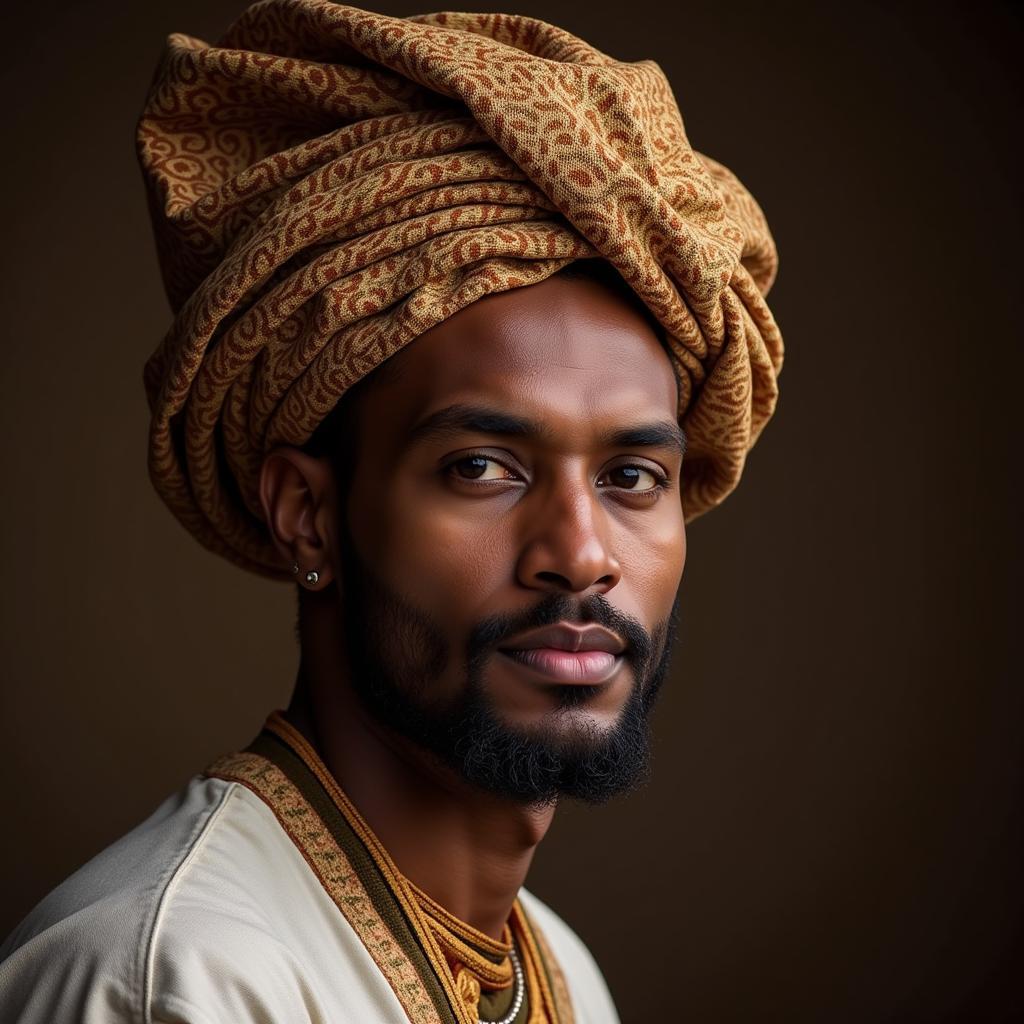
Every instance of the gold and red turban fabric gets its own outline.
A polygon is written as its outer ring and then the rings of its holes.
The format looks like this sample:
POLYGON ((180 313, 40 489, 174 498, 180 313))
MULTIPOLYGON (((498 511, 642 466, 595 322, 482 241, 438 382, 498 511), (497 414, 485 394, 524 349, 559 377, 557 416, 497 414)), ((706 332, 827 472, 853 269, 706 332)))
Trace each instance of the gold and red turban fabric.
POLYGON ((717 505, 737 484, 748 452, 775 408, 784 344, 764 297, 776 276, 778 254, 761 209, 733 172, 690 146, 670 84, 655 61, 620 62, 559 27, 528 16, 445 12, 393 17, 323 0, 263 0, 245 11, 215 46, 182 34, 170 35, 140 118, 137 141, 173 323, 143 374, 150 410, 149 471, 160 496, 201 543, 255 572, 290 580, 265 528, 257 494, 261 461, 276 445, 303 445, 349 387, 431 327, 486 294, 539 282, 574 260, 597 257, 610 261, 660 323, 680 388, 678 415, 689 440, 681 487, 686 521, 717 505))

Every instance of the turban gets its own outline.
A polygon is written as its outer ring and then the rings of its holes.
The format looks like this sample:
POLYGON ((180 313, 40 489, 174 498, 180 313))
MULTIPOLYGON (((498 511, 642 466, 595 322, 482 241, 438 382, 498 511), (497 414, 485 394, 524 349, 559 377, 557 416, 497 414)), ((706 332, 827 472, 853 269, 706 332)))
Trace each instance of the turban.
POLYGON ((422 333, 484 295, 539 282, 577 259, 608 260, 664 328, 664 345, 679 383, 678 416, 688 438, 680 496, 687 522, 720 502, 737 484, 749 451, 774 409, 784 346, 765 298, 777 271, 777 252, 760 207, 730 169, 691 148, 669 82, 655 61, 620 62, 559 27, 524 15, 439 12, 397 18, 323 0, 263 0, 244 11, 215 46, 179 33, 169 36, 137 126, 137 144, 173 323, 143 371, 150 414, 148 471, 162 499, 202 544, 254 572, 291 579, 265 528, 257 490, 261 462, 276 445, 304 445, 347 389, 422 333))

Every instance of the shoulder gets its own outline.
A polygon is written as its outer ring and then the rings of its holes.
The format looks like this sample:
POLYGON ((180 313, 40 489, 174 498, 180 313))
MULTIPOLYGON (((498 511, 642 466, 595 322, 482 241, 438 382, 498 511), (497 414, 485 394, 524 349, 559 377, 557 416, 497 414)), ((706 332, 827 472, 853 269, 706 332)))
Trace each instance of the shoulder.
POLYGON ((208 1001, 204 986, 219 957, 241 963, 236 954, 243 945, 250 961, 268 941, 267 930, 261 927, 259 880, 239 877, 244 866, 230 864, 231 858, 266 842, 277 830, 269 811, 254 795, 235 783, 196 774, 146 819, 97 855, 48 894, 0 946, 0 1018, 22 1022, 85 1022, 158 1021, 165 1015, 202 1024, 207 1018, 197 1004, 208 1001), (253 805, 260 804, 270 821, 253 805))
POLYGON ((563 973, 573 1006, 577 1024, 619 1024, 619 1018, 603 975, 592 954, 577 934, 554 910, 523 887, 519 893, 520 902, 535 929, 541 933, 563 973))
POLYGON ((0 948, 0 1020, 29 1024, 158 1024, 169 1021, 203 1024, 329 1020, 336 1022, 398 1019, 399 1003, 366 949, 268 805, 242 784, 196 775, 145 821, 98 855, 44 898, 0 948))
POLYGON ((110 845, 57 886, 27 915, 0 947, 0 1018, 20 1021, 136 1020, 142 1005, 146 957, 156 917, 167 887, 210 825, 230 790, 226 782, 195 776, 177 792, 166 798, 148 818, 110 845))

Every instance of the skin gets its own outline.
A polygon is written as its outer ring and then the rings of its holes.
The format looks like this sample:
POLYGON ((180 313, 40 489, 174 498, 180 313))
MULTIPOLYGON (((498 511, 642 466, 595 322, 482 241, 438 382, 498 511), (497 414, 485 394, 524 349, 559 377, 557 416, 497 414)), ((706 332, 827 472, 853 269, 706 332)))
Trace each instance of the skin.
MULTIPOLYGON (((553 276, 540 283, 486 296, 441 322, 393 357, 395 372, 361 397, 357 411, 360 445, 345 509, 328 461, 286 446, 269 453, 262 467, 260 494, 266 520, 283 562, 320 572, 316 586, 302 585, 301 660, 294 696, 285 716, 306 736, 405 875, 463 921, 498 939, 556 807, 515 802, 480 790, 366 713, 353 692, 342 629, 345 595, 339 592, 339 517, 346 515, 353 546, 382 582, 443 626, 451 655, 436 682, 438 701, 455 694, 466 678, 461 653, 473 624, 492 614, 521 615, 553 592, 581 601, 595 593, 650 634, 670 613, 684 571, 686 540, 679 494, 682 453, 670 444, 609 446, 604 439, 610 432, 639 424, 676 424, 677 387, 672 367, 654 331, 640 313, 598 282, 553 276), (513 436, 457 430, 409 441, 412 429, 426 417, 456 403, 469 403, 535 420, 548 436, 513 436), (658 474, 668 478, 667 489, 648 499, 658 474)), ((496 651, 486 661, 483 678, 487 692, 508 724, 558 735, 612 727, 635 680, 630 658, 594 696, 557 714, 553 692, 496 651)))

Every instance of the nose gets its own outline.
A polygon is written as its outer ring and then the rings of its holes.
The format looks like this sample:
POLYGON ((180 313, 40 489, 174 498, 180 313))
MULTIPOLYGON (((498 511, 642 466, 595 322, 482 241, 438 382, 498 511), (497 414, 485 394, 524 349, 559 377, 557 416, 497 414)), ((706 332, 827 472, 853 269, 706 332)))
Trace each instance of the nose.
POLYGON ((570 479, 565 473, 537 501, 524 503, 523 510, 528 519, 524 526, 525 540, 517 566, 517 578, 521 584, 533 589, 581 594, 593 589, 604 594, 617 584, 621 575, 621 567, 610 546, 608 517, 590 483, 585 480, 570 479))

